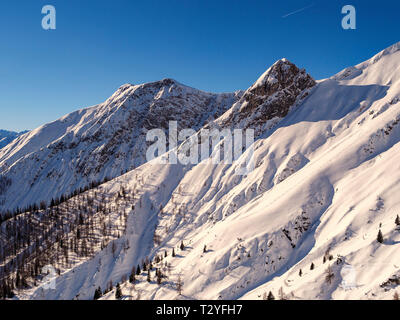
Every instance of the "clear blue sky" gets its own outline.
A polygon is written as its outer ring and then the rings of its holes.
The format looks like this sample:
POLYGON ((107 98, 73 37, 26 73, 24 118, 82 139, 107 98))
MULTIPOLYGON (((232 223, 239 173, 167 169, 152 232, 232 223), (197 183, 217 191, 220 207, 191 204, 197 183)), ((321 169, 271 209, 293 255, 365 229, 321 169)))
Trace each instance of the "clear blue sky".
POLYGON ((140 1, 126 0, 67 0, 22 0, 18 1, 2 0, 0 6, 0 34, 2 46, 0 52, 0 128, 11 130, 32 129, 74 110, 102 102, 124 83, 142 83, 169 77, 202 90, 218 92, 246 89, 276 60, 285 57, 308 71, 317 79, 327 77, 346 67, 360 62, 399 40, 399 19, 400 5, 398 0, 371 1, 367 0, 291 0, 281 1, 229 0, 144 0, 140 1), (41 28, 41 7, 47 4, 54 5, 57 11, 57 30, 46 31, 41 28), (357 30, 342 30, 341 25, 341 7, 347 4, 353 4, 357 10, 357 30), (293 15, 282 17, 304 7, 308 8, 293 15))

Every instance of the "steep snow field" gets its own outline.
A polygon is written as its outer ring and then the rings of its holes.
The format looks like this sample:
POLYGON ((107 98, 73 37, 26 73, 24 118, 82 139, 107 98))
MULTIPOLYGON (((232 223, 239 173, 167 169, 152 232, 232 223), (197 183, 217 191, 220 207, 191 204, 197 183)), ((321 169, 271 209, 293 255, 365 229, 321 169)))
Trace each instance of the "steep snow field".
MULTIPOLYGON (((275 86, 274 73, 266 72, 252 87, 274 88, 273 96, 266 97, 271 102, 258 104, 259 98, 245 99, 246 93, 221 118, 209 123, 217 126, 233 118, 231 110, 245 110, 250 100, 255 110, 275 109, 274 99, 293 102, 284 117, 267 117, 268 124, 254 144, 254 155, 248 149, 236 163, 215 165, 208 161, 192 166, 157 164, 157 158, 101 186, 106 193, 116 193, 123 184, 135 196, 134 209, 129 209, 126 234, 115 240, 116 250, 112 255, 110 244, 93 258, 62 272, 56 280, 56 290, 44 290, 42 284, 19 295, 22 299, 92 299, 95 289, 100 286, 104 290, 110 280, 114 285, 145 259, 168 253, 154 268, 160 268, 168 277, 156 284, 154 270, 150 282, 146 281, 147 273, 139 275, 134 286, 128 282, 122 284, 123 299, 263 299, 270 290, 277 297, 292 299, 391 299, 398 288, 400 273, 400 232, 396 229, 395 220, 400 211, 400 42, 358 66, 348 68, 331 78, 314 83, 283 60, 277 64, 279 70, 292 68, 294 83, 308 81, 306 86, 275 86), (235 175, 235 170, 250 156, 256 168, 246 176, 235 175), (183 282, 183 294, 179 296, 175 288, 179 277, 183 282), (383 232, 384 243, 377 243, 378 230, 383 232), (290 91, 290 99, 281 98, 283 93, 290 91), (177 256, 170 255, 174 247, 177 256), (178 248, 183 240, 184 250, 178 248)), ((19 151, 8 147, 0 153, 0 159, 10 158, 19 151)), ((229 126, 249 127, 241 120, 229 122, 229 126)), ((115 290, 104 295, 101 299, 115 299, 115 290)), ((267 90, 253 93, 262 97, 267 90)), ((84 112, 96 112, 90 108, 84 112)))

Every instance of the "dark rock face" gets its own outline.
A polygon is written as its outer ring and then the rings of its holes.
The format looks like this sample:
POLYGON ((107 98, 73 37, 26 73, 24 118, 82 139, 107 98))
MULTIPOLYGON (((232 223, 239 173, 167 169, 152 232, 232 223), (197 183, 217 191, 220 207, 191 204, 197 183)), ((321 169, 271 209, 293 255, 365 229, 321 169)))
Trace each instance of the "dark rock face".
POLYGON ((243 98, 249 103, 243 111, 248 110, 253 110, 263 105, 264 113, 268 118, 272 118, 276 116, 281 117, 286 116, 289 108, 296 100, 300 93, 306 89, 313 87, 315 85, 315 81, 303 70, 298 69, 295 65, 285 60, 280 60, 271 68, 259 83, 258 82, 248 90, 243 98), (265 101, 265 97, 272 97, 271 101, 265 101))
POLYGON ((243 128, 254 128, 257 135, 266 129, 264 125, 267 121, 275 119, 283 118, 287 115, 291 108, 297 101, 305 98, 308 94, 308 89, 312 88, 316 83, 314 79, 306 73, 304 69, 300 69, 295 65, 283 58, 277 62, 260 77, 244 94, 239 103, 239 107, 235 108, 225 120, 222 126, 238 125, 243 128))

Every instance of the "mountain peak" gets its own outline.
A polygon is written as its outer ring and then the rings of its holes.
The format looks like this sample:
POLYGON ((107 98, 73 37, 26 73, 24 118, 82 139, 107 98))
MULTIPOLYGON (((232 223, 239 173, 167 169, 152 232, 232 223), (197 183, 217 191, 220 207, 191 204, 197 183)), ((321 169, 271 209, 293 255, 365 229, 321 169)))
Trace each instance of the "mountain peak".
POLYGON ((396 43, 383 50, 374 56, 369 60, 368 60, 358 66, 362 66, 365 64, 371 65, 377 62, 383 57, 394 53, 400 50, 400 41, 396 43))
POLYGON ((164 79, 156 81, 151 82, 143 83, 137 86, 133 84, 129 83, 122 85, 118 88, 117 93, 121 93, 131 88, 136 87, 158 87, 156 88, 165 87, 169 87, 173 85, 180 86, 184 86, 177 81, 171 78, 164 78, 164 79))
POLYGON ((251 100, 255 97, 269 97, 276 93, 285 89, 290 89, 289 91, 293 92, 293 90, 298 91, 302 91, 315 85, 314 79, 303 69, 299 69, 296 65, 285 58, 283 58, 275 62, 245 93, 244 97, 247 101, 251 100))
MULTIPOLYGON (((400 42, 397 42, 373 56, 373 57, 357 65, 348 67, 336 74, 331 77, 331 79, 338 80, 352 80, 362 75, 369 77, 369 81, 372 83, 381 83, 385 85, 399 80, 398 72, 398 68, 400 59, 399 50, 400 52, 400 42), (385 71, 381 77, 380 72, 370 72, 369 74, 365 74, 365 72, 369 67, 373 67, 378 70, 379 68, 378 64, 383 63, 386 67, 386 73, 385 71), (379 77, 377 78, 373 77, 375 73, 379 77), (383 60, 387 60, 384 63, 383 60)), ((362 82, 363 81, 368 80, 363 78, 362 82)))
POLYGON ((238 127, 247 128, 252 127, 255 131, 255 135, 258 136, 282 119, 288 114, 292 106, 303 99, 308 95, 310 89, 315 86, 316 82, 304 69, 299 69, 296 65, 284 58, 277 61, 244 93, 238 104, 227 113, 221 121, 221 126, 224 127, 234 125, 238 127))
POLYGON ((162 84, 167 86, 172 85, 182 85, 179 82, 174 79, 170 78, 165 78, 159 81, 159 82, 163 83, 162 84))
POLYGON ((313 82, 312 77, 307 74, 304 69, 300 69, 294 64, 285 58, 284 58, 277 61, 268 69, 261 76, 247 91, 258 96, 268 96, 279 90, 283 89, 293 84, 296 78, 301 78, 305 80, 305 82, 313 82))

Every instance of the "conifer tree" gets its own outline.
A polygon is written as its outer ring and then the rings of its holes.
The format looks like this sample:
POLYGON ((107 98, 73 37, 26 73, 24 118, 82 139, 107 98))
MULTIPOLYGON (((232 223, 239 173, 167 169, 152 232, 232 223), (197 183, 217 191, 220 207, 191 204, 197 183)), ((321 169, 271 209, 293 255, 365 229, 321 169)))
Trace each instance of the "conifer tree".
POLYGON ((379 230, 377 238, 377 240, 379 243, 383 243, 384 241, 383 235, 381 231, 382 230, 379 230))
POLYGON ((134 269, 130 275, 129 280, 130 283, 135 283, 136 281, 135 272, 134 269))
POLYGON ((287 300, 286 297, 286 296, 283 290, 283 286, 282 288, 281 286, 278 292, 278 296, 280 300, 287 300))
POLYGON ((122 293, 119 282, 116 287, 115 299, 116 298, 118 300, 120 300, 122 296, 122 293))
POLYGON ((275 298, 271 291, 270 291, 268 295, 267 300, 275 300, 275 298))
POLYGON ((157 284, 158 284, 160 285, 162 281, 162 274, 160 270, 158 268, 156 271, 157 280, 157 284))
POLYGON ((310 270, 314 270, 315 266, 313 262, 310 267, 310 270))
POLYGON ((94 296, 94 300, 98 300, 102 295, 102 291, 100 287, 98 287, 95 291, 94 296))
POLYGON ((334 274, 332 269, 329 265, 325 272, 325 279, 328 284, 331 284, 333 277, 334 279, 334 274))
POLYGON ((183 283, 182 278, 180 273, 178 276, 178 278, 176 286, 177 290, 179 295, 182 295, 183 285, 183 283))

